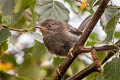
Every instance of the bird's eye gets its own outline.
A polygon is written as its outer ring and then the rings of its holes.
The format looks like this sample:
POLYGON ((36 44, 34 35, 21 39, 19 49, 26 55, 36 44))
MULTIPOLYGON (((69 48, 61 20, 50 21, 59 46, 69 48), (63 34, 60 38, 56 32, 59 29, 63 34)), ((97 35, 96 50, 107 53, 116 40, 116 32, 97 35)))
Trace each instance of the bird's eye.
POLYGON ((54 25, 54 23, 50 24, 53 25, 54 25))
POLYGON ((55 23, 52 23, 48 25, 49 28, 55 25, 53 24, 55 23))
POLYGON ((49 28, 52 26, 50 24, 46 26, 49 28))

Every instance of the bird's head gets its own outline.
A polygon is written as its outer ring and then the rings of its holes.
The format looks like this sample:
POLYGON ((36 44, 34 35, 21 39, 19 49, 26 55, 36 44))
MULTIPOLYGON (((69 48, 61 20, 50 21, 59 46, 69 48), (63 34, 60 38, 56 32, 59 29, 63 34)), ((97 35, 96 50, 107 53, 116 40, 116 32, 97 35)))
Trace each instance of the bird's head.
POLYGON ((39 25, 41 26, 40 29, 43 34, 44 36, 44 34, 48 34, 52 33, 59 32, 59 31, 62 27, 62 23, 61 22, 54 19, 48 19, 44 21, 39 25))

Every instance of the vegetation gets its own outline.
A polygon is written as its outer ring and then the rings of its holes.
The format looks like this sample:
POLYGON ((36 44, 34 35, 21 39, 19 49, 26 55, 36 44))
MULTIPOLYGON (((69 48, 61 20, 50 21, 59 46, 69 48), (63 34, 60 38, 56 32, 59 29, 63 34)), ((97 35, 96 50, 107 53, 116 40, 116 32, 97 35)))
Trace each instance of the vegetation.
POLYGON ((106 0, 63 0, 65 4, 58 2, 62 0, 27 0, 0 0, 0 80, 54 80, 61 80, 62 77, 63 79, 64 80, 82 80, 80 79, 87 80, 119 80, 120 78, 120 56, 119 58, 120 52, 120 47, 119 49, 120 43, 120 32, 119 28, 115 28, 120 24, 119 20, 120 16, 120 7, 115 5, 114 3, 113 5, 114 1, 106 0), (71 21, 70 10, 65 5, 69 6, 72 11, 75 15, 83 16, 86 12, 92 15, 94 15, 93 16, 90 23, 84 31, 82 35, 83 41, 79 40, 77 44, 73 49, 72 54, 73 52, 73 56, 69 56, 69 55, 65 58, 57 57, 53 57, 46 49, 42 40, 42 36, 36 26, 39 26, 40 23, 46 19, 51 18, 66 22, 71 21), (101 40, 101 37, 99 32, 92 32, 98 20, 100 20, 100 26, 106 34, 105 40, 101 40), (86 60, 91 60, 92 64, 88 61, 86 60), (88 55, 91 55, 92 52, 92 57, 88 55), (80 54, 79 56, 77 55, 80 54))

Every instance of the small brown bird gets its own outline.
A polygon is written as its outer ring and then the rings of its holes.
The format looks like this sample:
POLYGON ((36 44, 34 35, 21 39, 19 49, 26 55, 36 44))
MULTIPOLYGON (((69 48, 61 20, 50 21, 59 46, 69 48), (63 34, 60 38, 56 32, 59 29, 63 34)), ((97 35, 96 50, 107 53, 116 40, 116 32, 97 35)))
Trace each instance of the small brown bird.
POLYGON ((66 56, 71 48, 73 48, 75 44, 78 40, 79 39, 82 32, 82 31, 83 30, 74 28, 67 23, 59 21, 52 19, 48 19, 46 20, 43 22, 42 22, 40 26, 41 26, 40 29, 43 35, 43 40, 45 45, 50 53, 55 54, 61 56, 66 56))

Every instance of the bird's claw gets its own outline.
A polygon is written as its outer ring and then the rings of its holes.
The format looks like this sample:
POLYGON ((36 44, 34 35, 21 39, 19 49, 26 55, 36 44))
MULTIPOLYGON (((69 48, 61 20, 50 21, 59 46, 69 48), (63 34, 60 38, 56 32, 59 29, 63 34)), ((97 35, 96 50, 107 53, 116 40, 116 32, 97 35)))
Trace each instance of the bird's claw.
POLYGON ((68 55, 71 55, 69 56, 74 57, 72 52, 73 50, 73 48, 71 48, 68 53, 68 55))
POLYGON ((56 68, 58 69, 56 69, 59 75, 61 75, 59 67, 56 68))

